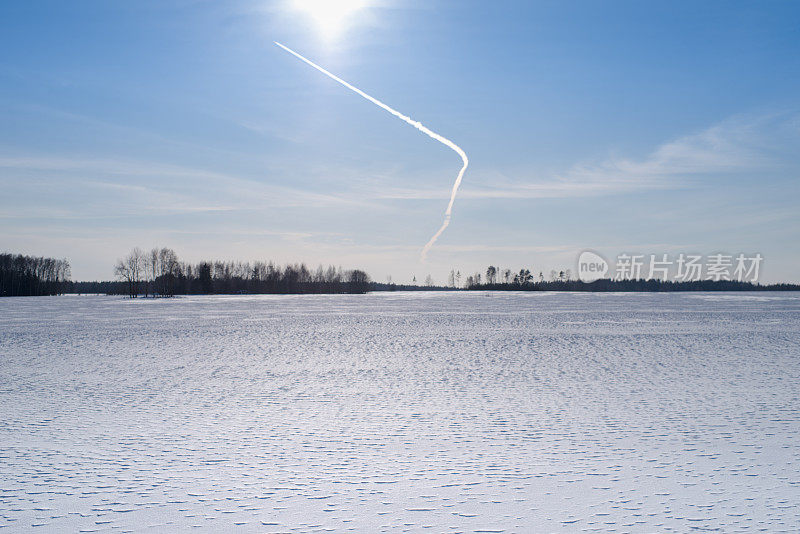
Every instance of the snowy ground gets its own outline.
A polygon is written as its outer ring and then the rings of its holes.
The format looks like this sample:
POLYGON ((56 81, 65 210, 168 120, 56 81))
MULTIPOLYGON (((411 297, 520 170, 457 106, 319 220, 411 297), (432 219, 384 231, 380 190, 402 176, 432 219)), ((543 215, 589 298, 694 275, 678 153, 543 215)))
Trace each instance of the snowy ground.
POLYGON ((100 297, 0 298, 0 532, 320 532, 641 532, 738 531, 798 532, 800 525, 800 294, 621 294, 386 293, 361 296, 192 297, 153 301, 100 297))

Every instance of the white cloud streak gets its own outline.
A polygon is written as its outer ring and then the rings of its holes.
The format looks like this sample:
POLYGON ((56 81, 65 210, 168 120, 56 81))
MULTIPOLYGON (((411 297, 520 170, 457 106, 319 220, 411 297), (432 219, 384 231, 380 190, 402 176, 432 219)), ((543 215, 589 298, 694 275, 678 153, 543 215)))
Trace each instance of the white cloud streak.
POLYGON ((394 109, 377 99, 371 96, 296 52, 276 41, 276 45, 349 89, 432 138, 450 148, 460 156, 463 164, 452 187, 450 198, 442 225, 425 245, 421 252, 420 258, 424 263, 431 248, 449 225, 451 218, 453 205, 464 174, 469 164, 468 156, 461 148, 450 140, 431 130, 420 123, 394 109))

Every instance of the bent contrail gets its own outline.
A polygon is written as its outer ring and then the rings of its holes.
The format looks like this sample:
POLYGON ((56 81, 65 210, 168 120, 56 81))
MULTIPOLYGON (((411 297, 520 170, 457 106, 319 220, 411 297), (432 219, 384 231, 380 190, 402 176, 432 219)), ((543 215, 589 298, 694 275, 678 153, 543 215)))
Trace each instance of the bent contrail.
POLYGON ((421 255, 421 261, 425 260, 430 249, 450 223, 452 209, 457 192, 469 162, 467 155, 460 147, 448 139, 432 131, 420 123, 397 111, 380 101, 364 92, 287 47, 275 40, 275 44, 304 62, 356 93, 429 136, 455 151, 462 159, 463 165, 458 174, 453 186, 449 203, 445 213, 444 221, 439 229, 424 246, 421 255))

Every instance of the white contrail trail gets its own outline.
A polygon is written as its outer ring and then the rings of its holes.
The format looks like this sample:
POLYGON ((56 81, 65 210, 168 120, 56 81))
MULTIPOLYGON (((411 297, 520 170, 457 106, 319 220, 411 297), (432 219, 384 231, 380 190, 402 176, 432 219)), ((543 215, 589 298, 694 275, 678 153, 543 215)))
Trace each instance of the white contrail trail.
POLYGON ((457 192, 469 163, 466 153, 457 145, 448 139, 432 131, 420 123, 397 111, 330 72, 289 48, 274 40, 275 44, 304 62, 356 93, 429 136, 450 148, 461 157, 463 164, 454 183, 443 223, 439 229, 424 246, 421 255, 421 261, 425 260, 430 249, 450 223, 453 206, 457 192))

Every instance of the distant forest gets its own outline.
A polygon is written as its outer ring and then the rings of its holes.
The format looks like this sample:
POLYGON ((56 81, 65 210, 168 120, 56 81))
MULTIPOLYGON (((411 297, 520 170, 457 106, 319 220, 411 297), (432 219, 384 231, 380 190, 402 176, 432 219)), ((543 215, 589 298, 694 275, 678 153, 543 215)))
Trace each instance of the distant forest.
POLYGON ((270 262, 240 262, 206 261, 195 264, 181 262, 173 250, 168 248, 155 248, 147 252, 135 248, 124 258, 117 261, 114 270, 117 282, 83 282, 74 284, 73 292, 94 292, 112 294, 124 294, 133 298, 139 296, 171 297, 175 295, 198 294, 235 294, 240 293, 263 294, 346 293, 365 293, 369 290, 370 278, 363 270, 344 270, 332 266, 310 270, 303 263, 280 266, 270 262))
POLYGON ((43 296, 69 293, 161 297, 196 294, 308 294, 365 293, 371 291, 433 291, 456 290, 532 291, 635 292, 719 291, 799 291, 799 284, 777 284, 765 285, 726 280, 714 281, 708 280, 677 282, 656 279, 616 280, 603 279, 589 282, 571 279, 570 271, 552 271, 548 281, 541 272, 536 277, 528 268, 515 272, 490 266, 484 274, 476 273, 463 277, 459 271, 451 271, 446 285, 435 285, 429 275, 423 285, 387 283, 372 282, 365 271, 320 266, 312 270, 301 263, 282 266, 269 262, 204 261, 194 264, 182 262, 171 248, 155 248, 146 252, 135 247, 125 258, 118 260, 114 268, 116 281, 75 282, 70 280, 70 266, 67 260, 6 253, 0 254, 0 296, 43 296))
MULTIPOLYGON (((543 273, 536 276, 528 269, 521 269, 517 274, 508 269, 499 269, 493 266, 489 266, 483 279, 481 272, 467 276, 464 288, 470 290, 525 291, 574 291, 597 292, 668 292, 691 291, 800 291, 800 285, 783 283, 767 285, 728 280, 673 281, 656 279, 643 279, 621 280, 602 279, 590 282, 571 279, 570 270, 551 271, 549 280, 545 280, 543 273)), ((460 273, 451 272, 450 281, 455 285, 460 278, 460 273)))
POLYGON ((43 296, 60 294, 69 291, 70 266, 67 260, 41 257, 35 257, 17 254, 1 253, 0 258, 0 296, 43 296))
POLYGON ((776 284, 764 285, 747 282, 729 281, 722 280, 718 281, 707 280, 678 282, 664 281, 658 279, 618 280, 602 279, 591 282, 585 282, 577 280, 531 282, 524 284, 503 283, 485 284, 473 284, 466 289, 471 290, 522 291, 626 292, 655 292, 720 291, 730 292, 737 291, 800 291, 800 284, 776 284))

